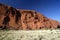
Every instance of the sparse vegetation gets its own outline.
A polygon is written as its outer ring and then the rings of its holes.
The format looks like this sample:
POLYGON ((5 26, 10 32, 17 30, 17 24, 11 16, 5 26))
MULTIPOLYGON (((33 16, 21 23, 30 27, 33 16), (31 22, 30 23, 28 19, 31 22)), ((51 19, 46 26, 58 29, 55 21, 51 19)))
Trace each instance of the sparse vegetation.
POLYGON ((60 40, 59 37, 60 39, 60 30, 51 30, 53 31, 49 30, 31 30, 33 31, 29 30, 0 30, 0 40, 54 40, 52 39, 56 40, 60 40), (51 35, 51 33, 52 33, 52 34, 51 35))

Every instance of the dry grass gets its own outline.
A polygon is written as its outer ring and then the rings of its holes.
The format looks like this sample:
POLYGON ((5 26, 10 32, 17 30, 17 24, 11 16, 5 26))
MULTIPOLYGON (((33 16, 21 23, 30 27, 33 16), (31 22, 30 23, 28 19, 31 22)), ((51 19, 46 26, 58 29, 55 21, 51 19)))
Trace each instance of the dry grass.
POLYGON ((0 30, 0 40, 60 40, 60 30, 31 30, 33 31, 29 30, 0 30))

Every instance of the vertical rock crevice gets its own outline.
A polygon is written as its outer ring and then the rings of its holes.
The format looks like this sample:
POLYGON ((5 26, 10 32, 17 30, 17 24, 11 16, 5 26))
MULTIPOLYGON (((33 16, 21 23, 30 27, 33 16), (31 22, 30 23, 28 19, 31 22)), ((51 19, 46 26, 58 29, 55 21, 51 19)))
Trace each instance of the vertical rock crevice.
POLYGON ((9 16, 6 16, 3 21, 3 24, 6 25, 8 24, 10 20, 9 16))
POLYGON ((20 19, 21 21, 20 17, 21 19, 21 13, 18 11, 16 11, 15 23, 16 22, 17 24, 20 19))

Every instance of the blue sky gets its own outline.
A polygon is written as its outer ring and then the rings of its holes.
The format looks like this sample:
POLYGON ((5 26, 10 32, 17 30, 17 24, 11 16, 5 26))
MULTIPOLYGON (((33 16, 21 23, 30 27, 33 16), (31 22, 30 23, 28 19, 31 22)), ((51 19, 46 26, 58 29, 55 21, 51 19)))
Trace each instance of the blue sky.
POLYGON ((0 4, 1 3, 12 6, 13 7, 19 9, 31 10, 35 10, 35 11, 39 12, 49 18, 60 21, 60 0, 0 0, 0 4))

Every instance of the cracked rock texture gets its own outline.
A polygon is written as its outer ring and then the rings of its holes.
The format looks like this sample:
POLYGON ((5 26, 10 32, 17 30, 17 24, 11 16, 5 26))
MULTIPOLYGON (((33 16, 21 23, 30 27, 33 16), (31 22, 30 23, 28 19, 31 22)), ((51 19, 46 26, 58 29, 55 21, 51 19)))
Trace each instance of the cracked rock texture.
POLYGON ((55 20, 50 19, 46 17, 40 13, 32 10, 21 10, 13 8, 13 7, 2 4, 0 4, 0 29, 10 29, 23 30, 37 30, 47 28, 55 28, 53 29, 58 28, 60 28, 60 22, 59 22, 55 20))

